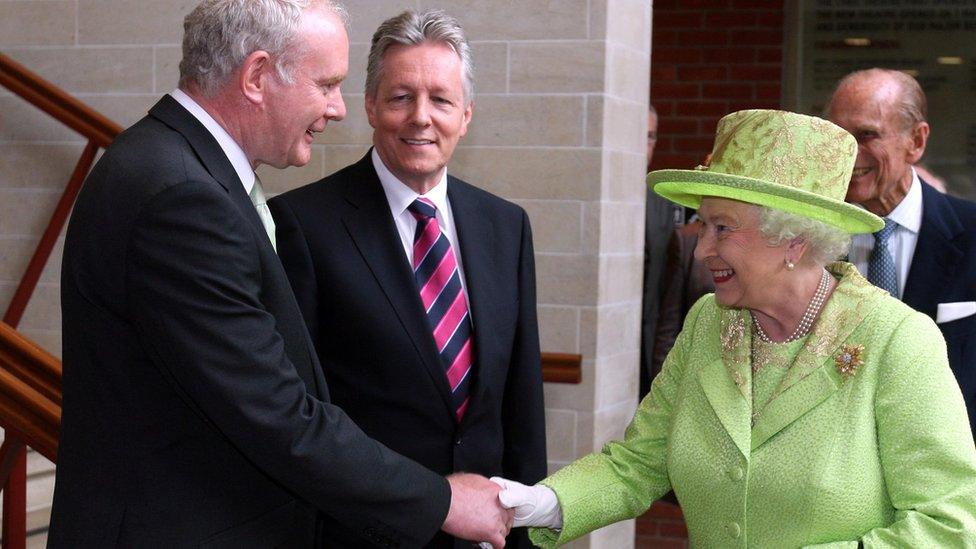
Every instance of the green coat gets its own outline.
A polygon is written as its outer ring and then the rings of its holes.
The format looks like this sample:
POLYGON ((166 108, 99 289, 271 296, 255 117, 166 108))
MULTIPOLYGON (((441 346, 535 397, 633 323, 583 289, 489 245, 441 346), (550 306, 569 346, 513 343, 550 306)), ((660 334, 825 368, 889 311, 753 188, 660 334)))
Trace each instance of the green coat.
POLYGON ((832 547, 913 547, 976 547, 976 451, 959 387, 948 367, 944 339, 931 320, 869 284, 851 264, 836 263, 829 269, 842 279, 771 401, 753 418, 751 383, 751 319, 747 311, 720 308, 710 294, 692 308, 675 346, 627 430, 625 440, 607 444, 601 452, 584 457, 542 481, 557 493, 565 519, 562 531, 533 530, 533 541, 546 546, 564 543, 597 528, 642 514, 653 501, 673 487, 685 514, 692 547, 800 547, 821 544, 832 547), (862 363, 852 374, 842 374, 838 362, 845 354, 862 363))

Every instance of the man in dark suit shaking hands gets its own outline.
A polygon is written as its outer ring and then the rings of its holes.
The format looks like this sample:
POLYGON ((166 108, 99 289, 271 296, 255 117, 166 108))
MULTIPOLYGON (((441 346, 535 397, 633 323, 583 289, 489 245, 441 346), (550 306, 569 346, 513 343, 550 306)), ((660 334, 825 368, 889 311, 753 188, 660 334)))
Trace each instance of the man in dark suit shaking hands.
MULTIPOLYGON (((276 219, 279 251, 315 343, 334 400, 369 435, 440 474, 468 471, 486 475, 512 475, 531 483, 543 478, 546 470, 543 399, 537 326, 533 247, 528 218, 521 208, 448 175, 447 166, 457 143, 465 134, 473 112, 473 81, 469 46, 457 21, 440 10, 405 12, 382 23, 373 37, 366 78, 365 112, 373 129, 373 148, 358 162, 318 182, 277 197, 269 203, 276 219)), ((359 547, 361 532, 349 531, 341 546, 359 547)), ((442 534, 427 547, 453 547, 456 541, 442 534)), ((522 531, 509 536, 509 547, 528 542, 522 531)))
POLYGON ((936 321, 946 340, 949 362, 965 398, 971 426, 976 429, 976 204, 940 193, 920 177, 914 167, 924 154, 929 134, 925 94, 916 80, 903 72, 876 68, 851 73, 840 81, 826 109, 829 119, 854 135, 860 147, 846 199, 885 219, 885 228, 874 235, 858 235, 853 238, 850 261, 875 284, 936 321))
POLYGON ((146 117, 120 135, 94 168, 77 202, 67 234, 63 264, 64 408, 50 540, 51 547, 307 547, 331 543, 329 525, 337 522, 378 546, 420 546, 442 528, 461 537, 503 544, 510 516, 497 509, 494 484, 474 475, 440 476, 367 437, 331 400, 316 354, 274 247, 274 226, 253 171, 260 164, 283 167, 308 163, 313 135, 346 114, 339 87, 347 72, 348 42, 341 9, 322 0, 205 0, 186 19, 179 89, 161 99, 146 117))

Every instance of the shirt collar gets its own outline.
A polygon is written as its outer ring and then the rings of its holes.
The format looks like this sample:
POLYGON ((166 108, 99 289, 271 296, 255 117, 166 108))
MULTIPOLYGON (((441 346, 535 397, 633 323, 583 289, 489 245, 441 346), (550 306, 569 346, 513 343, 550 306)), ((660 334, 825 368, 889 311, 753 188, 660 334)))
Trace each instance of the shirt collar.
POLYGON ((401 215, 418 197, 423 196, 431 201, 439 211, 446 212, 447 204, 447 183, 446 169, 442 171, 439 182, 424 195, 420 195, 400 180, 384 165, 375 148, 371 152, 371 160, 385 193, 394 217, 401 215))
POLYGON ((176 89, 169 93, 180 104, 210 132, 232 165, 244 187, 246 193, 250 195, 255 179, 255 174, 246 155, 239 145, 216 120, 191 97, 182 90, 176 89))
POLYGON ((922 195, 921 184, 917 174, 912 166, 912 180, 910 188, 904 199, 885 217, 895 222, 900 226, 916 234, 919 232, 922 219, 922 195))

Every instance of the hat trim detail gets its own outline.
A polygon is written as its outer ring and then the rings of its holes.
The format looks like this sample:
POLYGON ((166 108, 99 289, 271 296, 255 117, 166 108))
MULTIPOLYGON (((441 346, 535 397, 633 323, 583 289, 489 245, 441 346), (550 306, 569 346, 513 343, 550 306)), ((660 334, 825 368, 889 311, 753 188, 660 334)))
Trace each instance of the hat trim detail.
POLYGON ((660 196, 684 206, 699 208, 703 197, 725 198, 765 206, 823 222, 851 234, 876 232, 884 226, 883 220, 862 208, 805 190, 742 176, 699 170, 687 170, 667 169, 651 172, 647 177, 647 182, 660 196))

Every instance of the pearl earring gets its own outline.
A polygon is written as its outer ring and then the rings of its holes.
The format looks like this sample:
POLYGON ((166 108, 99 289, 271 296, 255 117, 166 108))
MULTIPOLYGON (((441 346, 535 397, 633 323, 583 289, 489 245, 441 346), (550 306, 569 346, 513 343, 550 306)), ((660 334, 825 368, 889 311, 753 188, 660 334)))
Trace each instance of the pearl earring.
POLYGON ((792 271, 795 269, 795 265, 791 260, 787 259, 785 259, 786 268, 788 271, 792 271))

